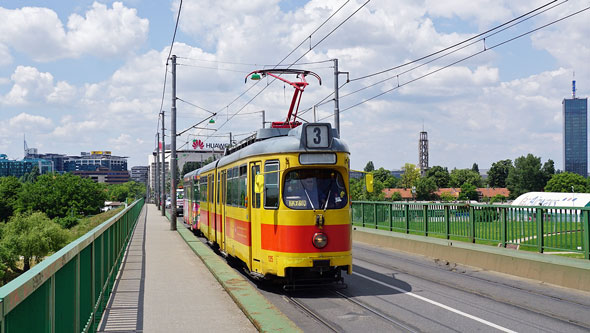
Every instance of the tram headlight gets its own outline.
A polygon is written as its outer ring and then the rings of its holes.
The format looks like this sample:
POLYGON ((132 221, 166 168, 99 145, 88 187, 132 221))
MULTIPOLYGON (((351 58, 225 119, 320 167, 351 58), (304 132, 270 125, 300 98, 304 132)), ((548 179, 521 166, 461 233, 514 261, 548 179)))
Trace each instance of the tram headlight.
POLYGON ((313 235, 312 243, 316 248, 320 249, 324 248, 327 244, 328 240, 327 239, 327 235, 321 232, 318 232, 313 235))

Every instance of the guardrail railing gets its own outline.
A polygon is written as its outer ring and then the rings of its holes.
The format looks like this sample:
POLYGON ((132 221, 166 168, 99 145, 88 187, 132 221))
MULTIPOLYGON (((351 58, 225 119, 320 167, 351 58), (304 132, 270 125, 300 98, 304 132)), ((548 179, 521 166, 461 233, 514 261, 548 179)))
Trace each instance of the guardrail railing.
POLYGON ((4 286, 0 288, 0 327, 2 333, 21 332, 95 332, 110 294, 127 245, 144 203, 144 198, 136 201, 119 213, 68 245, 4 286))
POLYGON ((571 207, 521 206, 456 203, 382 202, 357 201, 351 203, 353 225, 385 230, 466 241, 506 247, 512 245, 525 249, 541 252, 559 252, 582 253, 586 259, 590 259, 590 207, 575 208, 571 207))

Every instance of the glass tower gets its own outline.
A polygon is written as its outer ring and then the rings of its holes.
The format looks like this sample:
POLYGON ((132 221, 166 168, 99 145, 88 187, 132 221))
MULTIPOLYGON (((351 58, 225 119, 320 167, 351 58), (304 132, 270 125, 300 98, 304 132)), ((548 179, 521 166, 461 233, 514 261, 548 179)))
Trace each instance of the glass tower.
POLYGON ((572 99, 564 99, 562 103, 563 107, 564 130, 563 131, 564 138, 563 142, 564 158, 564 170, 568 172, 576 173, 586 177, 588 176, 588 140, 587 136, 588 132, 587 119, 587 98, 579 99, 574 95, 572 99))

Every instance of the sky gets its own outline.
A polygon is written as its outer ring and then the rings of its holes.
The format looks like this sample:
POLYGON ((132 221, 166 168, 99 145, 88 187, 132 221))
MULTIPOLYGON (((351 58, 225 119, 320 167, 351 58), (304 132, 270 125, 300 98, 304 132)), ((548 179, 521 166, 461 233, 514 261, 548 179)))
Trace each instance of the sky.
MULTIPOLYGON (((267 121, 285 120, 293 89, 273 80, 243 81, 250 71, 277 66, 311 70, 322 78, 321 86, 312 76, 302 97, 299 115, 312 123, 316 104, 316 121, 333 123, 334 68, 331 59, 338 59, 339 71, 348 73, 339 76, 341 138, 350 146, 352 169, 361 169, 371 160, 377 168, 399 169, 406 163, 418 164, 419 132, 428 131, 430 166, 439 165, 451 168, 470 168, 474 162, 483 170, 496 161, 516 158, 531 153, 545 161, 551 158, 559 170, 563 168, 562 99, 571 97, 571 81, 576 77, 577 97, 586 98, 590 93, 590 9, 548 26, 543 26, 587 7, 588 1, 421 0, 373 0, 364 5, 364 0, 307 1, 287 0, 211 1, 184 0, 172 53, 177 56, 177 129, 179 133, 216 113, 214 125, 207 121, 177 137, 177 147, 190 150, 193 139, 214 143, 229 143, 229 133, 239 141, 261 128, 263 109, 267 121), (438 52, 547 4, 545 12, 490 36, 470 40, 472 44, 431 62, 432 57, 379 75, 365 77, 438 52)), ((170 142, 171 76, 166 65, 180 1, 48 1, 7 1, 0 1, 0 152, 12 159, 23 159, 23 139, 42 153, 76 154, 96 150, 109 150, 114 155, 129 157, 129 166, 148 165, 148 156, 155 149, 160 109, 165 111, 166 142, 170 142)))

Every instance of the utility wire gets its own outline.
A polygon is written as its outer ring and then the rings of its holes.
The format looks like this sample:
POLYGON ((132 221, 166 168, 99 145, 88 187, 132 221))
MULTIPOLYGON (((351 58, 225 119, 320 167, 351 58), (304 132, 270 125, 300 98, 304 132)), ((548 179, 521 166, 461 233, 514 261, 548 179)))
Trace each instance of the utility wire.
MULTIPOLYGON (((286 68, 292 67, 295 63, 301 59, 310 52, 327 38, 339 28, 372 0, 368 0, 360 6, 351 14, 315 44, 290 65, 286 68)), ((223 127, 226 123, 230 121, 257 97, 261 93, 271 84, 277 80, 275 78, 263 88, 252 98, 243 106, 227 120, 218 127, 219 128, 223 127)), ((295 51, 293 51, 279 62, 279 64, 291 55, 295 51)), ((338 12, 348 1, 337 10, 338 12)), ((328 20, 335 15, 333 13, 328 19, 328 20)), ((326 21, 319 27, 323 26, 327 20, 326 21)), ((303 44, 302 42, 297 48, 303 44)), ((319 28, 314 31, 315 33, 319 28)))
MULTIPOLYGON (((173 47, 174 43, 180 16, 182 5, 182 0, 180 0, 180 2, 176 20, 174 31, 171 44, 170 47, 169 53, 166 62, 164 80, 162 93, 161 104, 157 122, 158 124, 162 115, 163 105, 165 97, 168 69, 168 59, 169 59, 172 52, 173 47)), ((158 130, 158 125, 157 128, 156 133, 158 130)), ((164 133, 161 134, 164 135, 164 133)))
POLYGON ((240 73, 244 73, 246 74, 250 72, 244 71, 234 70, 230 69, 214 67, 210 67, 204 66, 194 65, 181 63, 177 63, 177 66, 182 66, 198 68, 205 69, 217 70, 233 72, 240 73))
POLYGON ((176 99, 187 104, 212 114, 215 114, 215 112, 209 110, 192 103, 178 97, 176 99))
MULTIPOLYGON (((493 33, 480 38, 449 52, 402 72, 353 91, 339 96, 341 99, 367 89, 395 78, 399 80, 399 76, 424 66, 435 61, 452 54, 479 42, 495 35, 523 22, 535 17, 567 2, 568 0, 563 1, 532 15, 527 17, 527 15, 531 14, 548 5, 556 1, 554 1, 538 8, 518 17, 493 28, 487 31, 488 32, 496 30, 504 25, 505 27, 493 33)), ((486 35, 486 31, 461 42, 407 63, 394 67, 394 69, 408 65, 433 56, 439 53, 441 53, 472 40, 478 36, 486 35)), ((302 115, 316 107, 330 102, 334 99, 326 101, 326 100, 335 93, 333 92, 312 106, 304 110, 300 114, 302 115)), ((350 82, 359 80, 359 78, 344 83, 338 88, 340 89, 350 82)), ((375 74, 376 75, 384 73, 384 70, 375 74)))
MULTIPOLYGON (((288 68, 292 67, 294 64, 306 55, 324 40, 329 36, 345 22, 347 21, 369 2, 371 0, 367 0, 367 1, 335 28, 331 31, 323 38, 317 43, 297 59, 297 60, 287 67, 288 68)), ((337 13, 351 0, 348 0, 342 5, 328 18, 317 28, 296 47, 285 57, 277 64, 280 64, 286 59, 310 38, 316 32, 324 25, 337 13)), ((218 127, 220 128, 229 122, 233 117, 239 113, 248 105, 259 95, 271 84, 277 79, 274 79, 264 87, 252 98, 235 113, 223 123, 218 127)), ((226 109, 250 90, 262 81, 258 81, 253 85, 252 85, 246 90, 224 107, 219 110, 218 112, 224 109, 226 109)), ((272 68, 276 68, 278 65, 276 66, 272 68)))
MULTIPOLYGON (((209 60, 197 58, 186 57, 182 57, 178 56, 177 59, 182 59, 198 61, 212 63, 224 64, 235 65, 240 65, 252 67, 276 67, 279 65, 277 64, 271 64, 273 65, 267 64, 245 63, 239 62, 221 61, 213 60, 209 60)), ((328 60, 316 61, 314 62, 296 63, 296 65, 302 65, 319 64, 333 61, 330 59, 326 59, 328 60)), ((185 65, 188 66, 190 65, 185 65)))
POLYGON ((357 78, 350 79, 350 82, 364 79, 381 74, 415 63, 433 56, 448 50, 454 48, 467 42, 477 38, 485 35, 489 33, 513 22, 529 15, 559 0, 553 0, 522 15, 504 23, 500 25, 494 27, 486 31, 464 40, 460 42, 430 54, 414 60, 407 62, 403 64, 370 74, 365 75, 357 78))
MULTIPOLYGON (((346 108, 340 111, 341 113, 358 106, 370 101, 381 96, 406 85, 424 78, 469 59, 488 51, 525 36, 547 27, 554 24, 581 13, 590 9, 590 6, 582 9, 573 13, 543 25, 537 28, 533 29, 521 34, 486 48, 480 51, 458 60, 438 69, 429 72, 397 86, 382 92, 383 93, 378 94, 346 108)), ((319 119, 323 120, 333 116, 334 115, 330 115, 319 119)))

